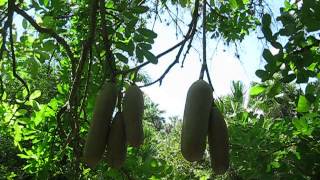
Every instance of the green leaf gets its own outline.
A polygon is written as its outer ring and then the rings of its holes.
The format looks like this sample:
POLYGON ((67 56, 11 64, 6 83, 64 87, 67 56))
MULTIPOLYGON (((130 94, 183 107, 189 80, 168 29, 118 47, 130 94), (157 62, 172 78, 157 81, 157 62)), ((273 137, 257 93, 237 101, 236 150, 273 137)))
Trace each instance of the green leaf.
POLYGON ((301 134, 300 133, 304 135, 310 136, 312 134, 313 130, 313 128, 308 125, 307 119, 302 117, 303 118, 298 119, 294 119, 293 122, 294 125, 298 132, 297 134, 301 134))
POLYGON ((157 36, 157 35, 154 31, 144 28, 140 28, 139 27, 138 32, 143 35, 152 39, 156 38, 157 36))
POLYGON ((261 85, 256 85, 252 87, 251 86, 250 92, 250 96, 256 96, 260 94, 265 91, 266 87, 261 85))
POLYGON ((132 40, 129 40, 128 45, 128 50, 127 51, 130 56, 133 56, 134 48, 135 48, 134 44, 132 40))
POLYGON ((237 1, 235 0, 230 0, 229 3, 230 1, 230 5, 232 9, 236 9, 238 6, 237 1))
POLYGON ((17 156, 23 159, 30 159, 31 157, 27 155, 23 154, 17 154, 17 156))
POLYGON ((297 81, 295 82, 300 83, 307 83, 309 81, 309 77, 306 71, 302 69, 299 71, 298 70, 297 77, 297 81))
POLYGON ((41 96, 41 91, 39 90, 37 90, 33 92, 30 96, 30 100, 33 100, 41 96))
POLYGON ((269 75, 268 72, 267 72, 263 70, 258 70, 254 73, 260 78, 261 78, 262 81, 264 81, 268 79, 269 79, 269 75))
POLYGON ((154 54, 149 51, 145 50, 143 50, 144 54, 144 55, 148 61, 154 64, 157 64, 158 63, 158 59, 154 54))
POLYGON ((268 14, 264 14, 262 18, 262 25, 265 27, 269 27, 271 23, 271 16, 268 14))
POLYGON ((281 81, 285 83, 289 83, 293 81, 296 77, 296 75, 294 74, 290 74, 286 76, 281 79, 281 81))
POLYGON ((262 27, 262 31, 267 41, 272 42, 274 39, 272 35, 272 32, 270 28, 268 27, 262 27))
POLYGON ((280 83, 278 82, 275 83, 275 84, 271 86, 271 87, 268 91, 268 96, 272 98, 279 94, 281 92, 282 88, 280 83))
POLYGON ((122 62, 127 63, 128 63, 128 58, 120 53, 115 53, 115 56, 118 57, 116 58, 122 62))
POLYGON ((27 29, 28 25, 28 23, 26 19, 23 19, 22 22, 22 27, 25 29, 27 29))
POLYGON ((139 43, 138 46, 142 48, 141 49, 147 50, 151 50, 152 48, 151 44, 143 43, 139 43))
POLYGON ((21 116, 26 114, 28 111, 25 109, 19 109, 16 113, 15 115, 17 116, 21 116))
POLYGON ((55 46, 54 40, 49 40, 43 43, 43 50, 46 51, 50 51, 54 50, 55 46))
POLYGON ((145 6, 136 6, 138 7, 134 7, 132 10, 133 13, 141 14, 146 13, 149 9, 149 7, 145 6))
POLYGON ((274 59, 274 58, 270 50, 268 49, 264 49, 263 54, 262 55, 265 60, 269 63, 273 61, 274 59))
POLYGON ((135 53, 138 60, 138 62, 141 62, 139 63, 143 62, 144 58, 143 55, 144 57, 144 53, 140 47, 137 47, 135 53))
POLYGON ((302 53, 303 59, 303 63, 304 67, 306 67, 310 66, 313 62, 313 57, 311 52, 310 49, 304 49, 304 51, 302 53))
POLYGON ((299 98, 297 108, 297 112, 301 112, 300 113, 304 112, 308 112, 310 108, 310 104, 306 97, 302 95, 300 95, 299 98))

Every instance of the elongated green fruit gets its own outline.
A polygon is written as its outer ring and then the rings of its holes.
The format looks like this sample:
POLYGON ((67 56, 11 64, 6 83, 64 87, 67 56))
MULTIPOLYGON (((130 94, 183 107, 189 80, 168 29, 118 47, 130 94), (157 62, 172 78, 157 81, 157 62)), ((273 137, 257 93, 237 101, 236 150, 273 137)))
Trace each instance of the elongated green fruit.
POLYGON ((117 91, 115 83, 105 83, 97 97, 94 109, 93 116, 90 128, 88 133, 84 150, 83 158, 89 167, 94 168, 102 157, 106 147, 108 131, 109 131, 109 127, 112 116, 115 106, 117 98, 117 91))
POLYGON ((211 112, 211 116, 209 121, 208 138, 210 156, 212 169, 217 174, 224 174, 227 170, 229 167, 229 140, 227 126, 222 114, 221 113, 218 109, 217 107, 212 107, 211 112))
POLYGON ((181 137, 181 151, 184 158, 189 161, 194 161, 201 160, 203 156, 206 145, 206 139, 208 128, 208 122, 210 114, 210 110, 213 97, 212 96, 212 90, 208 83, 202 80, 198 80, 192 84, 188 91, 185 106, 183 119, 183 123, 181 137))
POLYGON ((134 147, 139 147, 143 142, 144 137, 142 121, 144 109, 144 101, 143 94, 139 87, 135 85, 131 85, 127 90, 123 101, 123 113, 125 125, 126 135, 126 137, 128 144, 134 147))
POLYGON ((107 152, 107 160, 109 165, 114 168, 120 168, 123 164, 125 162, 127 150, 126 140, 125 133, 124 125, 123 114, 118 112, 115 116, 112 122, 112 123, 108 139, 107 152))

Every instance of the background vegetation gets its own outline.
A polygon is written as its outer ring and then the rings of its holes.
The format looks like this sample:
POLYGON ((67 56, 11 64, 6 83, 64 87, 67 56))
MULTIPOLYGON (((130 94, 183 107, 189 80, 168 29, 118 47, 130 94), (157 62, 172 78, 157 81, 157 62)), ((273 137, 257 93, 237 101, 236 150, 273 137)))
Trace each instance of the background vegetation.
POLYGON ((189 51, 196 36, 201 34, 204 1, 196 0, 133 0, 129 1, 115 0, 33 0, 29 1, 7 0, 0 0, 0 29, 1 34, 0 69, 0 179, 204 179, 215 178, 228 179, 320 179, 320 118, 319 114, 320 96, 320 40, 319 36, 320 24, 320 0, 298 1, 285 1, 278 17, 274 17, 269 4, 262 0, 232 0, 228 1, 216 0, 206 1, 205 27, 209 38, 222 40, 227 44, 240 44, 244 37, 254 32, 259 32, 267 46, 262 55, 265 61, 264 69, 257 70, 256 74, 262 81, 252 83, 249 102, 245 103, 245 94, 242 82, 234 82, 232 86, 232 94, 215 100, 227 121, 231 144, 231 163, 229 171, 224 176, 217 176, 212 173, 207 152, 202 162, 190 163, 184 160, 180 152, 180 141, 181 119, 175 117, 165 120, 159 106, 146 97, 144 121, 145 144, 139 149, 129 147, 125 166, 118 170, 110 168, 103 160, 96 169, 90 169, 80 161, 85 138, 91 119, 95 96, 106 79, 115 81, 120 89, 124 89, 133 81, 144 87, 162 81, 173 66, 184 60, 189 51), (174 23, 179 31, 180 42, 161 54, 154 55, 151 50, 157 34, 148 26, 162 18, 166 18, 168 23, 174 23), (166 53, 178 48, 177 56, 159 79, 152 82, 139 69, 151 63, 156 64, 166 53), (190 12, 190 22, 177 18, 178 8, 190 12), (180 31, 180 25, 189 23, 188 32, 180 31), (276 54, 271 54, 270 47, 278 49, 276 54), (17 23, 20 18, 22 27, 17 23), (275 23, 280 28, 273 28, 275 23))

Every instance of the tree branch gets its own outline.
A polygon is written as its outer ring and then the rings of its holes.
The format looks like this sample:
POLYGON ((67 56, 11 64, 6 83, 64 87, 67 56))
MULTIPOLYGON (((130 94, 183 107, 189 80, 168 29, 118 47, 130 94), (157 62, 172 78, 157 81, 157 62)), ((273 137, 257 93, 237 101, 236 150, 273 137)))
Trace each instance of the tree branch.
POLYGON ((12 29, 13 13, 14 13, 13 8, 15 0, 9 0, 8 3, 8 19, 7 21, 9 25, 9 29, 10 35, 9 37, 11 50, 12 62, 12 66, 13 76, 19 80, 23 85, 26 88, 27 92, 27 96, 25 100, 25 102, 29 99, 30 93, 30 91, 27 84, 18 74, 16 70, 16 60, 14 47, 13 36, 12 29))
POLYGON ((19 6, 14 5, 14 11, 16 12, 27 20, 38 32, 47 34, 55 39, 58 43, 62 45, 66 52, 72 63, 72 70, 73 74, 75 73, 75 69, 76 59, 75 59, 70 47, 66 41, 65 39, 60 36, 55 32, 51 29, 42 27, 36 23, 34 19, 24 11, 18 7, 19 6))
MULTIPOLYGON (((83 47, 80 60, 77 68, 75 77, 73 82, 72 87, 69 98, 69 101, 74 99, 75 96, 77 91, 80 84, 81 75, 85 64, 88 59, 88 55, 94 41, 95 36, 96 22, 96 17, 98 5, 98 0, 94 0, 92 1, 91 2, 91 9, 89 22, 91 22, 90 25, 88 35, 83 47)), ((73 103, 70 103, 71 106, 73 106, 73 103)))
MULTIPOLYGON (((184 48, 186 42, 187 42, 186 38, 185 39, 185 40, 181 42, 181 46, 176 56, 175 60, 171 63, 160 77, 156 80, 150 83, 140 86, 141 87, 145 87, 150 86, 158 82, 160 82, 160 86, 164 78, 174 66, 175 65, 178 63, 179 63, 179 59, 184 48)), ((186 37, 189 37, 192 38, 194 35, 196 31, 196 28, 198 20, 199 2, 199 0, 196 0, 195 2, 195 6, 194 11, 192 17, 191 23, 189 24, 189 28, 186 37)))
POLYGON ((111 49, 111 43, 109 38, 108 37, 108 33, 106 27, 107 26, 106 17, 105 0, 100 0, 100 13, 101 17, 102 33, 103 42, 105 47, 106 55, 106 62, 108 63, 111 70, 111 81, 115 81, 116 72, 116 68, 115 59, 113 53, 111 49))
MULTIPOLYGON (((183 40, 182 40, 178 43, 172 47, 157 55, 156 58, 158 59, 174 50, 180 46, 185 44, 187 40, 188 41, 192 36, 192 34, 187 34, 183 40)), ((128 70, 120 71, 117 72, 117 74, 127 74, 131 72, 136 71, 140 69, 149 64, 151 63, 148 61, 145 62, 135 67, 128 70)))

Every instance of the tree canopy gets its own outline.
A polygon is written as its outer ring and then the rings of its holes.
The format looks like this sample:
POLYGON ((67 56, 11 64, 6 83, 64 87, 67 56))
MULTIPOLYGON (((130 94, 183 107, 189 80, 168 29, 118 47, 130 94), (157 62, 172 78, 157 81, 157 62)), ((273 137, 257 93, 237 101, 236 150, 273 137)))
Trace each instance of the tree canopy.
POLYGON ((207 179, 214 178, 249 179, 319 179, 320 159, 320 118, 319 114, 320 96, 320 0, 284 0, 279 16, 275 17, 272 2, 264 0, 133 0, 128 1, 118 0, 0 0, 0 160, 0 176, 6 179, 62 179, 96 178, 115 179, 207 179), (202 37, 202 55, 200 78, 206 78, 213 89, 205 55, 208 41, 220 39, 227 46, 231 44, 240 45, 246 36, 251 36, 256 32, 266 46, 261 55, 264 60, 264 67, 255 72, 261 81, 252 83, 248 105, 246 106, 242 82, 234 82, 232 86, 232 94, 215 100, 218 107, 224 115, 229 128, 231 165, 226 175, 216 176, 211 170, 207 152, 202 162, 190 163, 183 159, 180 150, 181 120, 177 116, 165 121, 162 112, 155 103, 146 97, 144 120, 145 143, 139 148, 128 147, 125 165, 119 169, 113 169, 104 161, 95 169, 89 169, 82 159, 82 155, 86 136, 91 123, 96 96, 106 81, 115 83, 120 90, 120 101, 129 84, 137 84, 140 88, 160 84, 173 67, 184 62, 194 44, 202 37), (164 23, 176 27, 177 32, 163 32, 176 34, 180 41, 161 53, 155 54, 152 47, 158 35, 153 28, 155 23, 164 23), (176 56, 162 74, 157 79, 151 79, 140 70, 150 64, 156 64, 173 51, 176 56))

